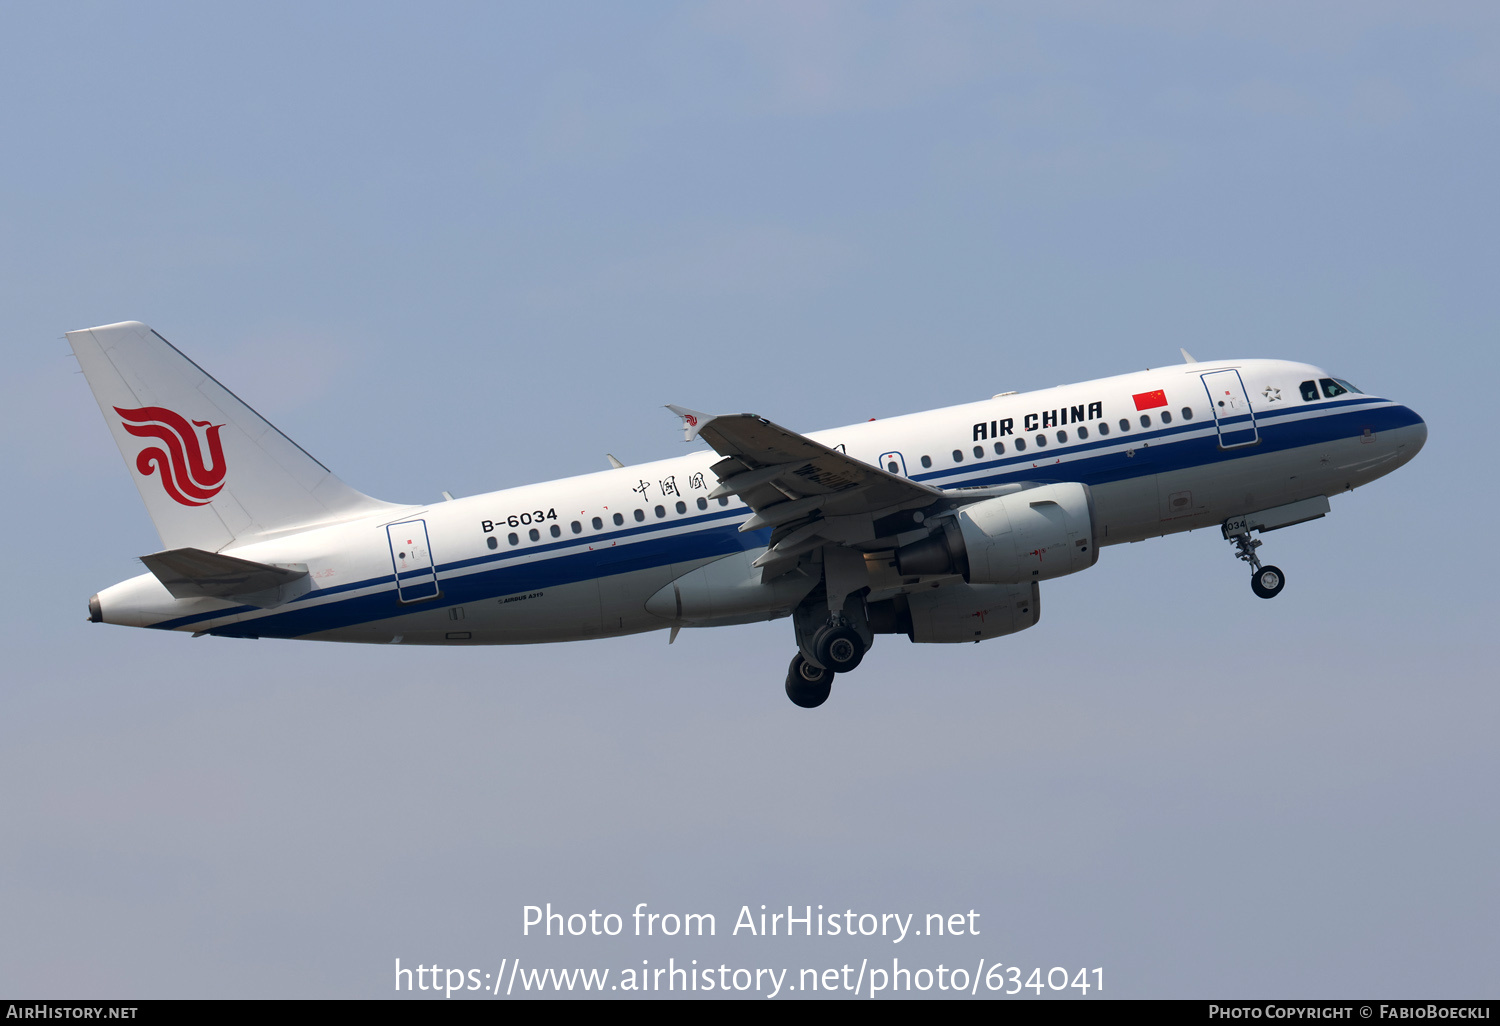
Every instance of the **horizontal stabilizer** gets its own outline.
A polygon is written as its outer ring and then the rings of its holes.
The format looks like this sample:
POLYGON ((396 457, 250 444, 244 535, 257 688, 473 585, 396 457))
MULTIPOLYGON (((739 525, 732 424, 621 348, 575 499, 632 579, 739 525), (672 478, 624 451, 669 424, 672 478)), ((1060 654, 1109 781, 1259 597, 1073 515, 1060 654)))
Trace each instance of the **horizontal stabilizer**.
POLYGON ((271 565, 193 548, 180 548, 142 556, 141 561, 175 598, 235 598, 262 597, 275 600, 250 603, 264 606, 278 604, 289 596, 279 595, 285 587, 308 577, 306 564, 271 565))

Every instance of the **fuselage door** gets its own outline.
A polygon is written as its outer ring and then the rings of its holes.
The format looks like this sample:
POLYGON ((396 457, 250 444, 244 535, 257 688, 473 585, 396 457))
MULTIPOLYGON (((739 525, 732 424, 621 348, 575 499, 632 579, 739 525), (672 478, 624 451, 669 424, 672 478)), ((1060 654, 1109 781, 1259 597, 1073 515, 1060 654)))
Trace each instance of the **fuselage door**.
POLYGON ((439 594, 434 561, 431 553, 425 521, 419 519, 388 525, 387 532, 399 602, 406 603, 422 601, 435 597, 439 594))
POLYGON ((880 467, 890 473, 901 476, 907 476, 903 458, 900 452, 889 452, 881 455, 878 462, 880 467))
POLYGON ((1203 374, 1201 377, 1207 392, 1218 429, 1220 447, 1225 449, 1258 443, 1258 433, 1248 396, 1238 371, 1231 369, 1203 374))

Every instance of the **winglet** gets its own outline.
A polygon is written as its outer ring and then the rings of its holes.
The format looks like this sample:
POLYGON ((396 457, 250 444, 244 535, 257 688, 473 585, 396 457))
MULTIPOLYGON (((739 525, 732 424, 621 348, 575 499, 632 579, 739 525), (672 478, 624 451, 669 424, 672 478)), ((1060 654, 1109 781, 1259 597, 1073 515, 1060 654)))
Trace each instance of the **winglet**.
POLYGON ((1179 347, 1179 350, 1183 358, 1183 362, 1187 364, 1199 363, 1185 348, 1179 347))
POLYGON ((692 441, 707 424, 716 417, 683 407, 671 404, 667 404, 666 408, 682 418, 684 426, 684 435, 685 441, 692 441))

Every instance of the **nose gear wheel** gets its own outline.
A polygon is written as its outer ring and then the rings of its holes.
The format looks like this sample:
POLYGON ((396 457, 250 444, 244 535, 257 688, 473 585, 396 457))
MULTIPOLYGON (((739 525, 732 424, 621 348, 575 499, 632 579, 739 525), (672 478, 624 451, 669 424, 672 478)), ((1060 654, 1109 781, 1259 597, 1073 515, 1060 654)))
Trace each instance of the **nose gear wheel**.
POLYGON ((1274 566, 1264 566, 1253 573, 1251 580, 1252 589, 1257 596, 1266 599, 1275 597, 1283 588, 1285 584, 1285 578, 1281 570, 1274 566))
POLYGON ((1278 567, 1262 564, 1255 552, 1263 543, 1260 539, 1252 539, 1248 530, 1229 538, 1237 548, 1237 558, 1249 563, 1252 569, 1251 585, 1253 593, 1263 599, 1273 598, 1283 590, 1286 580, 1285 575, 1278 567))

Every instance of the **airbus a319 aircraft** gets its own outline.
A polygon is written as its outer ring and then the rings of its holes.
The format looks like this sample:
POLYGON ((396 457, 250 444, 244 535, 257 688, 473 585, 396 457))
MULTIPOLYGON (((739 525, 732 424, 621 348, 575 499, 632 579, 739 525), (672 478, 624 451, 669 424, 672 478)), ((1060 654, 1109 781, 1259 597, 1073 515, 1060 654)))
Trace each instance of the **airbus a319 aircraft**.
POLYGON ((67 333, 71 345, 161 537, 164 550, 140 557, 149 572, 103 590, 88 601, 91 621, 227 637, 444 645, 514 644, 575 640, 791 617, 797 646, 784 687, 794 704, 812 708, 826 701, 835 675, 854 671, 878 634, 903 634, 916 643, 978 642, 1033 627, 1041 616, 1040 582, 1093 567, 1105 546, 1216 525, 1251 569, 1251 588, 1263 599, 1279 594, 1286 575, 1258 559, 1255 534, 1322 517, 1331 496, 1373 481, 1410 460, 1426 442, 1427 426, 1413 411, 1309 365, 1266 359, 1181 364, 803 435, 754 414, 709 415, 673 405, 688 438, 712 450, 597 473, 429 504, 391 504, 355 491, 146 325, 126 322, 67 333))

